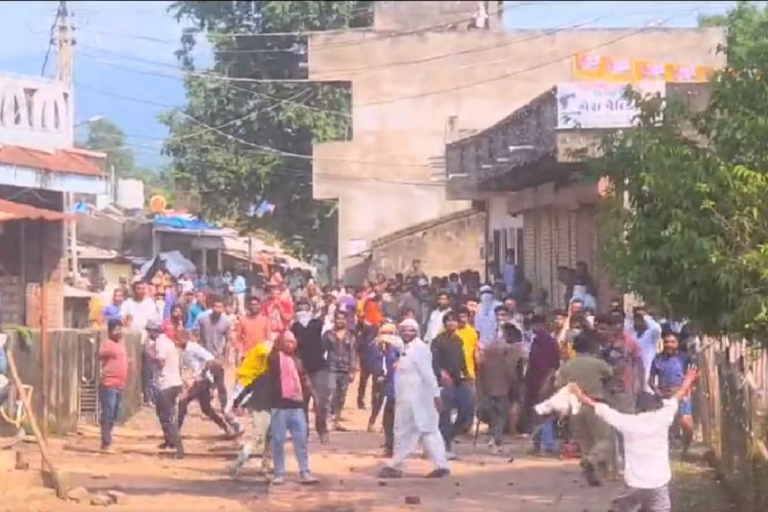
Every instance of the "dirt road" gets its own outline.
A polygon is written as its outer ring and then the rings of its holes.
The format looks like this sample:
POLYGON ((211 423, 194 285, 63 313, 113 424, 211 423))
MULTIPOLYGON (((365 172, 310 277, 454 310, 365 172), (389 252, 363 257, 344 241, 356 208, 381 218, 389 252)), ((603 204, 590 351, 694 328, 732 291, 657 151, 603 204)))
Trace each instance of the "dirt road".
MULTIPOLYGON (((282 487, 269 487, 258 471, 258 460, 251 462, 238 481, 228 478, 226 466, 233 458, 238 442, 219 439, 216 426, 193 413, 184 428, 188 456, 180 461, 164 458, 155 450, 160 441, 159 427, 152 411, 147 409, 138 414, 126 426, 117 429, 115 445, 120 454, 95 454, 98 442, 95 428, 81 436, 52 443, 59 464, 93 495, 115 490, 126 495, 109 508, 130 511, 160 510, 164 512, 185 512, 189 510, 248 511, 258 510, 262 512, 289 510, 300 504, 303 511, 382 512, 417 510, 428 512, 444 511, 449 507, 464 512, 498 510, 508 512, 555 512, 606 511, 616 490, 613 483, 594 489, 586 488, 575 463, 525 457, 528 444, 521 440, 511 444, 507 449, 517 457, 511 463, 506 455, 493 455, 483 443, 475 449, 468 438, 455 449, 462 459, 453 463, 453 476, 442 480, 428 480, 421 477, 431 469, 427 461, 413 457, 406 469, 409 478, 384 482, 375 477, 384 460, 380 459, 382 435, 364 432, 365 413, 351 410, 347 413, 350 432, 334 433, 328 446, 321 445, 313 433, 311 443, 311 461, 313 472, 322 480, 318 486, 306 487, 295 484, 296 465, 289 448, 287 481, 282 487), (420 504, 405 504, 406 497, 415 498, 420 504)), ((51 491, 30 485, 34 471, 14 471, 0 464, 0 487, 4 488, 0 511, 56 512, 61 511, 94 509, 87 498, 79 503, 58 501, 51 491)), ((37 457, 28 445, 30 461, 36 466, 37 457)))

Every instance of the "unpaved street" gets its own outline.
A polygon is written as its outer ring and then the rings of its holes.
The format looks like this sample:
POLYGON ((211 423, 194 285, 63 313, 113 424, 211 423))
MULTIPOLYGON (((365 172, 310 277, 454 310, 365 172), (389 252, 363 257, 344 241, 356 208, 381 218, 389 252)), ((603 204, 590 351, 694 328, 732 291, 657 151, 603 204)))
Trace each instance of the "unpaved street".
MULTIPOLYGON (((333 434, 331 445, 321 446, 313 433, 311 445, 311 464, 321 483, 310 488, 294 484, 295 465, 289 451, 289 474, 283 487, 268 487, 258 472, 258 461, 253 461, 237 482, 227 476, 226 466, 233 456, 238 442, 221 440, 214 425, 193 414, 185 428, 187 459, 180 461, 166 459, 155 453, 160 440, 158 424, 151 410, 144 410, 124 427, 117 429, 116 446, 122 453, 108 455, 82 452, 98 448, 97 431, 88 429, 85 435, 53 443, 59 464, 68 471, 93 495, 116 489, 125 494, 124 503, 111 505, 112 509, 131 511, 161 510, 165 512, 188 512, 192 506, 197 510, 242 511, 287 511, 300 504, 303 511, 335 511, 384 512, 406 510, 443 511, 450 507, 463 512, 497 510, 512 512, 538 512, 606 511, 615 490, 614 483, 598 489, 585 488, 574 462, 531 459, 523 455, 529 444, 518 442, 509 449, 520 454, 511 464, 503 455, 492 455, 483 442, 475 451, 469 438, 456 447, 461 459, 453 464, 453 476, 443 480, 428 480, 421 477, 431 468, 426 461, 414 457, 407 467, 408 479, 382 482, 375 476, 383 461, 379 458, 382 435, 364 432, 364 413, 349 410, 347 414, 353 432, 333 434), (419 504, 407 505, 405 497, 417 498, 419 504)), ((88 500, 67 503, 57 500, 50 491, 28 485, 33 473, 3 469, 0 485, 5 488, 0 510, 48 512, 94 508, 88 500)), ((29 460, 36 467, 38 457, 30 451, 29 460)))

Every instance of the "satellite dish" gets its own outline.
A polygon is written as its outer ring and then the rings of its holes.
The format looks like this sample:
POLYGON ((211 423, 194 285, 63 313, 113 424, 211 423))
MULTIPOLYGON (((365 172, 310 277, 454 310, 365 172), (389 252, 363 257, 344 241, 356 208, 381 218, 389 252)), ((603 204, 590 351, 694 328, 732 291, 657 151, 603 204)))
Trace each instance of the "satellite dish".
POLYGON ((167 202, 164 196, 160 195, 155 195, 150 198, 149 204, 151 212, 156 214, 164 212, 167 206, 167 202))

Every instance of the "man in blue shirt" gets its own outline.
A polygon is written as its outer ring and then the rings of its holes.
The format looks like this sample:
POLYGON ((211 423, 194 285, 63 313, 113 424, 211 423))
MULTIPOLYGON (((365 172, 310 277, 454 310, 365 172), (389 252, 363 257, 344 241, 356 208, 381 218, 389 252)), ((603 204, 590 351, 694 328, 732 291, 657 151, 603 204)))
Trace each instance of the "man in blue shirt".
POLYGON ((188 312, 187 325, 187 330, 194 330, 199 316, 201 314, 206 310, 206 295, 203 291, 198 291, 192 304, 189 308, 188 312))
POLYGON ((247 285, 245 277, 241 274, 238 273, 234 278, 232 285, 232 289, 236 300, 237 308, 237 313, 240 315, 246 315, 245 298, 247 289, 247 285))
POLYGON ((104 308, 102 312, 102 315, 106 323, 112 320, 120 320, 121 316, 121 307, 123 303, 124 299, 124 293, 122 289, 118 288, 114 291, 112 299, 112 303, 104 308))
POLYGON ((648 384, 650 377, 650 370, 652 362, 657 353, 657 349, 661 335, 661 326, 656 322, 652 316, 648 314, 644 307, 639 306, 634 308, 632 319, 628 329, 629 333, 637 342, 641 349, 641 353, 646 374, 646 387, 645 391, 649 393, 652 391, 648 384))
MULTIPOLYGON (((663 331, 663 351, 654 358, 651 364, 649 384, 655 395, 665 399, 671 398, 682 385, 689 363, 688 355, 679 351, 678 335, 672 329, 663 331)), ((693 425, 691 396, 680 399, 679 410, 679 422, 682 433, 682 446, 683 454, 686 454, 691 444, 693 436, 693 425)))

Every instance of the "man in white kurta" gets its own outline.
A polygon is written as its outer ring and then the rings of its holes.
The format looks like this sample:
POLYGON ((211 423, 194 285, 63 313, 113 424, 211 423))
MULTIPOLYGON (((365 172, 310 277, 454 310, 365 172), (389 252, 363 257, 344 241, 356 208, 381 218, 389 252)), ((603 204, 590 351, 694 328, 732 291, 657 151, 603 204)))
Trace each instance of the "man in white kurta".
POLYGON ((406 458, 416 450, 420 441, 435 464, 435 469, 426 476, 433 478, 443 477, 450 474, 445 448, 445 444, 438 428, 440 401, 440 390, 432 366, 432 354, 428 345, 418 337, 419 326, 415 320, 408 319, 399 324, 400 336, 405 345, 404 350, 397 363, 394 379, 395 389, 394 456, 381 471, 379 476, 383 478, 397 478, 403 475, 401 468, 406 458))

